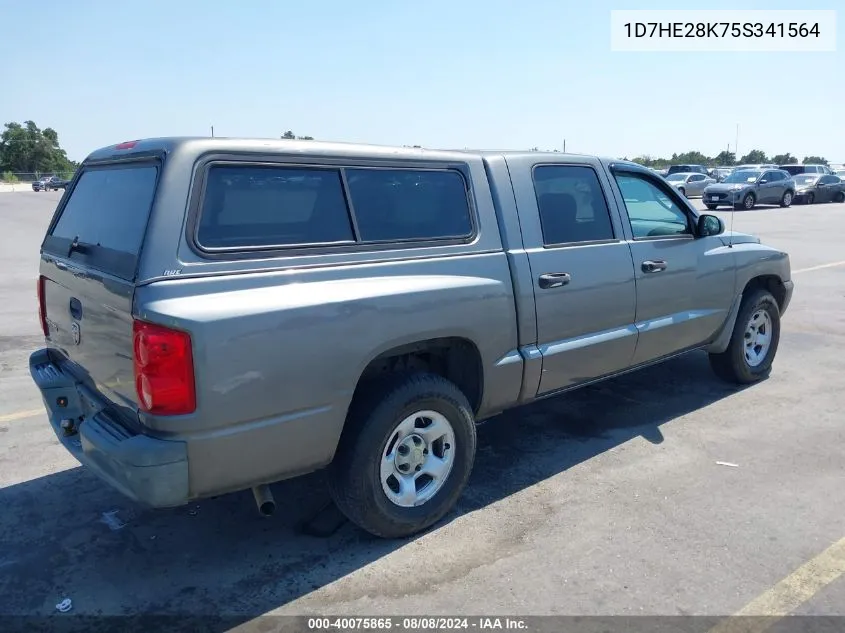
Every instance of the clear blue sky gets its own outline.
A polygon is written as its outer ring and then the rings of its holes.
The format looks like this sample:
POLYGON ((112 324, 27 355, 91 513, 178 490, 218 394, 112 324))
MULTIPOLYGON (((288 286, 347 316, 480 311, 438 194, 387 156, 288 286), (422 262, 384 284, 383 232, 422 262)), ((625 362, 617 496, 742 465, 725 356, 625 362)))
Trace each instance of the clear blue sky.
POLYGON ((770 153, 817 154, 845 163, 845 8, 838 15, 837 53, 615 53, 610 51, 610 10, 700 8, 838 9, 843 0, 728 2, 713 0, 701 3, 559 0, 246 0, 239 2, 184 0, 100 0, 23 2, 0 0, 0 57, 3 61, 0 122, 31 120, 56 129, 71 158, 80 159, 95 148, 128 139, 169 135, 207 135, 213 123, 216 135, 277 137, 288 129, 320 139, 438 147, 559 148, 565 137, 568 151, 620 156, 663 155, 695 149, 713 155, 733 144, 737 122, 740 126, 740 155, 755 147, 770 153))

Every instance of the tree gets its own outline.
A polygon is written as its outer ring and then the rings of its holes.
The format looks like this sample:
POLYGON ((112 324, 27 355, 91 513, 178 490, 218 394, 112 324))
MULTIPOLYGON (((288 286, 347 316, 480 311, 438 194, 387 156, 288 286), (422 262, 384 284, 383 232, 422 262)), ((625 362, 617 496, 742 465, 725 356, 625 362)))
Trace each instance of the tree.
POLYGON ((282 139, 291 140, 314 140, 314 137, 310 136, 296 136, 291 130, 287 130, 281 137, 282 139))
POLYGON ((747 154, 743 156, 739 161, 743 164, 757 164, 766 163, 770 162, 768 158, 765 153, 761 150, 756 149, 751 151, 747 154))
POLYGON ((41 130, 33 121, 29 120, 21 124, 14 122, 6 123, 4 131, 0 135, 0 171, 32 173, 60 173, 67 174, 73 172, 77 167, 76 163, 68 159, 65 150, 61 149, 57 132, 49 127, 41 130))
POLYGON ((736 157, 734 152, 726 151, 721 151, 714 159, 715 164, 721 166, 729 166, 734 165, 736 161, 736 157))
POLYGON ((802 164, 820 164, 827 165, 828 161, 824 158, 819 156, 808 156, 803 159, 802 164))
POLYGON ((778 165, 784 165, 796 163, 798 162, 796 157, 793 156, 788 152, 784 154, 775 155, 772 159, 772 162, 778 165))
POLYGON ((673 162, 679 164, 706 165, 711 162, 711 158, 697 151, 690 151, 677 155, 673 155, 673 162))

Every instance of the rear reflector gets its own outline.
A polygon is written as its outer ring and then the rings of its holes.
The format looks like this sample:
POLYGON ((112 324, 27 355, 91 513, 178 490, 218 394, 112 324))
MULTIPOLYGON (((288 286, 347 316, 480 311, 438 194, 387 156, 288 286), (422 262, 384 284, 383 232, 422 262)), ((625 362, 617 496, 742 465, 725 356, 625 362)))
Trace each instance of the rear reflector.
POLYGON ((139 141, 135 140, 137 141, 131 141, 123 142, 115 146, 117 150, 131 149, 135 147, 139 141))
POLYGON ((191 339, 188 333, 172 329, 156 324, 135 320, 133 324, 133 359, 136 389, 141 410, 156 415, 181 415, 191 413, 196 409, 194 374, 191 339))
POLYGON ((39 276, 37 283, 37 293, 39 308, 39 316, 42 330, 45 337, 49 336, 49 330, 46 317, 45 294, 45 276, 39 276))

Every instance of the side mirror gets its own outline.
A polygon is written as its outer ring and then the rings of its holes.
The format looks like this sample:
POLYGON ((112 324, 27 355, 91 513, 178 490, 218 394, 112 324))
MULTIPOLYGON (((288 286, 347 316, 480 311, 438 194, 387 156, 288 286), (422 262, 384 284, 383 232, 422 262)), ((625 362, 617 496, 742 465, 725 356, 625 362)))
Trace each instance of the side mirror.
POLYGON ((768 180, 766 179, 762 179, 758 181, 758 184, 764 184, 768 182, 768 180))
POLYGON ((719 235, 723 233, 725 229, 724 223, 722 221, 719 217, 712 215, 704 214, 699 217, 697 223, 697 233, 699 237, 705 237, 719 235))

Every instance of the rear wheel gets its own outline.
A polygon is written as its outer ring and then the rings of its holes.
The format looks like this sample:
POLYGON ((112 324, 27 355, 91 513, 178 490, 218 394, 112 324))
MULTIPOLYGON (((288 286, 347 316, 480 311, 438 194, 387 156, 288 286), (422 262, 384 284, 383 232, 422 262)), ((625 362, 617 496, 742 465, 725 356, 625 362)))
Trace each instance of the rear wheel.
POLYGON ((838 192, 834 198, 834 202, 839 203, 845 202, 845 192, 841 191, 839 192, 838 192))
POLYGON ((768 375, 778 348, 780 331, 780 313, 778 305, 772 294, 764 290, 757 290, 743 300, 734 328, 729 346, 723 353, 710 354, 709 358, 712 369, 723 380, 739 384, 747 384, 755 382, 768 375))
POLYGON ((440 520, 455 505, 467 482, 474 462, 476 443, 475 421, 470 403, 458 387, 441 376, 427 373, 393 376, 363 387, 351 407, 335 458, 329 469, 329 486, 336 505, 352 522, 374 535, 386 538, 401 538, 420 532, 440 520))
POLYGON ((792 203, 793 199, 793 195, 791 191, 786 191, 783 195, 780 205, 782 207, 789 207, 792 203))

